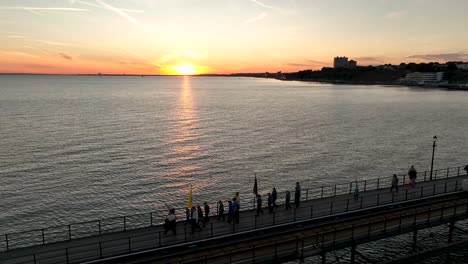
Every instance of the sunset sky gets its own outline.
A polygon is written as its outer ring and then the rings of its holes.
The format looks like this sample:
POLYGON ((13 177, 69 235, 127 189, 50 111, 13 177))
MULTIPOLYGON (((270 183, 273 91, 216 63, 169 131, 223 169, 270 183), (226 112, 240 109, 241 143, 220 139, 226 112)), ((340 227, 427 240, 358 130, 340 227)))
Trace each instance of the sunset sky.
POLYGON ((374 65, 388 63, 460 60, 468 61, 468 0, 240 0, 28 0, 0 0, 0 72, 56 73, 181 74, 281 71, 286 72, 308 69, 317 69, 332 65, 333 56, 345 56, 358 61, 358 65, 374 65))

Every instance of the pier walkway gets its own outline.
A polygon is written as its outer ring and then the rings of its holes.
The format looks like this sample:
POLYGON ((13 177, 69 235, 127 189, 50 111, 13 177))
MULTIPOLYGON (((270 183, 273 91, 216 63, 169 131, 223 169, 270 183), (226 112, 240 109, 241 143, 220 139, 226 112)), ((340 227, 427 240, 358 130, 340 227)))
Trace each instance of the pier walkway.
POLYGON ((171 247, 195 245, 206 241, 225 240, 234 235, 257 230, 264 232, 286 224, 300 223, 301 221, 319 219, 372 209, 384 205, 389 206, 393 205, 398 206, 402 204, 427 198, 458 194, 463 195, 463 180, 467 180, 468 176, 458 168, 451 168, 441 171, 430 181, 426 172, 418 175, 418 182, 415 189, 409 190, 404 182, 404 177, 400 176, 399 192, 390 192, 390 178, 370 180, 360 183, 361 192, 358 200, 353 200, 354 183, 339 185, 329 188, 321 187, 313 191, 307 190, 303 197, 299 208, 288 210, 282 205, 271 213, 264 207, 264 215, 256 216, 253 209, 241 211, 239 224, 234 225, 218 220, 214 215, 202 231, 198 231, 191 235, 190 226, 185 226, 181 221, 177 225, 177 236, 170 231, 166 236, 161 225, 152 225, 145 227, 127 230, 124 222, 123 231, 104 233, 99 226, 99 231, 87 236, 75 239, 71 234, 70 225, 63 233, 66 237, 61 241, 45 243, 44 231, 42 231, 42 244, 32 246, 22 247, 17 244, 12 243, 13 234, 5 240, 7 250, 0 252, 0 263, 79 263, 158 249, 171 251, 171 247))

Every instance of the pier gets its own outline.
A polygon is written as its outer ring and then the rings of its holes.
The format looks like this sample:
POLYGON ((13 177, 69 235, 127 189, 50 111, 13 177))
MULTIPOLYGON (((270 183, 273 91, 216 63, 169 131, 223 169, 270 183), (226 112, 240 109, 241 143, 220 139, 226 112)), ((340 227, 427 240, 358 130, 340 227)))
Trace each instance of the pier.
POLYGON ((418 182, 415 189, 408 189, 405 176, 400 176, 399 192, 390 192, 391 177, 367 180, 359 182, 360 194, 356 201, 353 196, 355 182, 303 190, 300 207, 285 211, 284 203, 271 214, 264 210, 264 215, 256 216, 253 201, 249 206, 243 197, 240 223, 235 225, 217 220, 217 216, 212 216, 203 230, 192 235, 189 227, 182 222, 177 223, 177 236, 170 231, 166 236, 160 222, 154 221, 153 213, 112 219, 117 223, 108 228, 108 220, 100 220, 20 233, 5 235, 4 250, 0 252, 1 263, 162 263, 225 263, 278 262, 297 259, 302 260, 308 257, 318 255, 325 261, 327 252, 341 248, 350 247, 354 256, 359 253, 355 250, 359 244, 413 231, 415 242, 417 238, 417 230, 446 223, 452 223, 468 217, 468 196, 463 190, 463 183, 468 177, 461 167, 435 170, 435 177, 430 181, 428 171, 418 174, 418 182), (134 220, 140 218, 146 220, 135 225, 134 220), (86 226, 88 229, 77 229, 77 225, 86 226))

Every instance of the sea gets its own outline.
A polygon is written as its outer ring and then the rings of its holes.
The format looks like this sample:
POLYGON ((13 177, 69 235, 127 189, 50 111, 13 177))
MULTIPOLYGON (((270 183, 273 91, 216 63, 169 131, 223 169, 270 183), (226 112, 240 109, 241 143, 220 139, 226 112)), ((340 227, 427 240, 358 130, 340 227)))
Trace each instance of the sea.
POLYGON ((434 168, 440 169, 467 165, 468 161, 468 92, 399 86, 363 85, 341 85, 256 78, 234 77, 161 76, 0 75, 0 234, 111 217, 164 210, 166 206, 185 207, 191 187, 195 204, 231 199, 237 191, 243 197, 251 197, 254 180, 257 176, 259 192, 266 193, 274 187, 279 191, 292 190, 298 180, 304 189, 386 176, 390 184, 392 173, 404 174, 412 164, 421 171, 430 169, 434 134, 438 138, 435 149, 434 168))

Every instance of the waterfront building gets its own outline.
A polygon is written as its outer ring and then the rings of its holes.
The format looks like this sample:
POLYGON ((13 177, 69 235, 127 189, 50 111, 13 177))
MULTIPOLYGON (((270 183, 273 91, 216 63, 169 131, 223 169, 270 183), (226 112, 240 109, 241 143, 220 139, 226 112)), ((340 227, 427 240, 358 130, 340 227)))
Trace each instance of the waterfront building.
POLYGON ((443 80, 444 72, 411 72, 413 73, 408 73, 402 80, 402 82, 410 84, 421 84, 419 85, 428 84, 439 83, 443 80))
POLYGON ((457 68, 460 70, 468 70, 468 63, 460 63, 456 64, 457 68))
POLYGON ((335 57, 334 60, 334 68, 347 68, 349 64, 348 63, 348 58, 346 57, 335 57))
POLYGON ((353 60, 348 60, 348 58, 344 56, 343 57, 339 57, 339 56, 334 58, 334 68, 356 68, 357 66, 357 61, 353 60))

